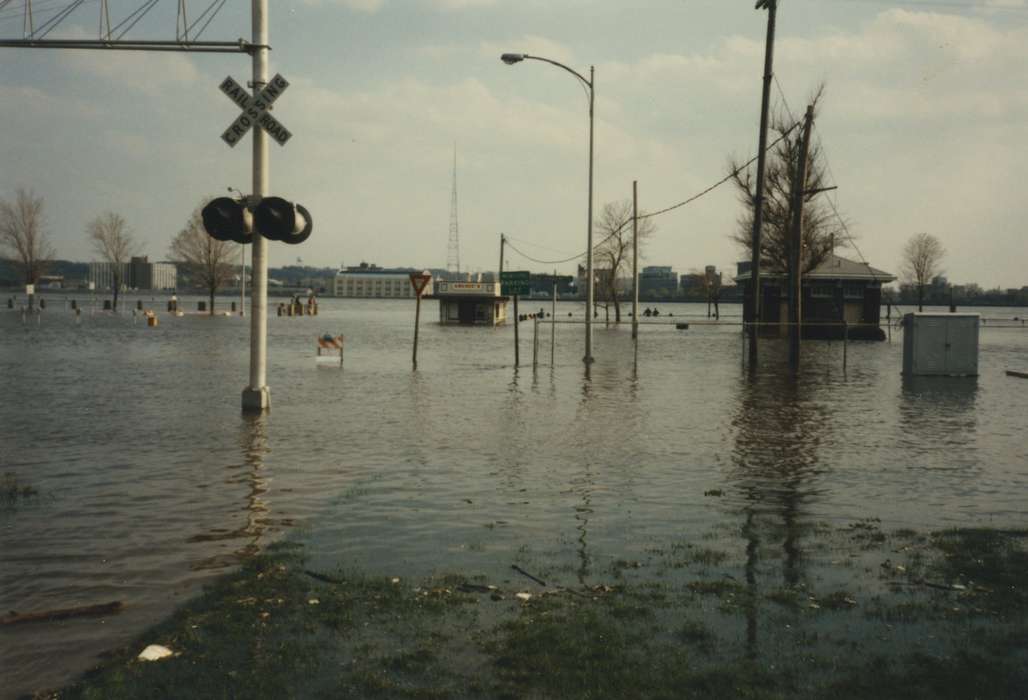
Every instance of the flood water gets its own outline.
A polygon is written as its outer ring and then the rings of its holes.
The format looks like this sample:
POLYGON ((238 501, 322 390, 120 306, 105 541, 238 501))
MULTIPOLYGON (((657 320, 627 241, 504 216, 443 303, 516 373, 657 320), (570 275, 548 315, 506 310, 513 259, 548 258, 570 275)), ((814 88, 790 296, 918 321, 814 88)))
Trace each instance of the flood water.
MULTIPOLYGON (((36 490, 39 495, 0 504, 0 611, 34 612, 121 600, 126 608, 118 615, 0 628, 0 697, 61 685, 93 664, 103 651, 129 641, 198 591, 200 585, 278 538, 302 540, 315 568, 352 567, 383 575, 413 577, 440 571, 506 577, 514 560, 561 572, 567 583, 598 581, 614 559, 640 559, 652 545, 719 529, 730 547, 753 522, 845 523, 876 516, 886 527, 1025 526, 1028 452, 1024 435, 1028 382, 1004 376, 1007 369, 1028 371, 1028 329, 985 326, 981 331, 980 378, 903 380, 901 330, 888 343, 852 342, 843 343, 807 342, 799 376, 790 375, 782 342, 764 341, 759 367, 746 368, 739 325, 675 329, 674 322, 705 315, 705 306, 659 304, 665 316, 642 328, 637 354, 628 327, 595 329, 595 364, 587 377, 581 361, 583 325, 556 325, 555 365, 551 366, 549 326, 540 327, 539 367, 532 368, 532 323, 521 325, 521 368, 513 368, 513 329, 440 327, 435 302, 424 302, 418 371, 410 371, 414 301, 323 300, 319 317, 269 318, 270 415, 256 419, 240 415, 240 393, 248 375, 249 318, 160 315, 160 326, 148 329, 140 317, 85 312, 77 321, 57 296, 38 320, 0 309, 0 472, 36 490), (325 333, 346 334, 343 369, 315 366, 315 337, 325 333)), ((980 309, 985 317, 1025 318, 1025 309, 980 309)), ((557 318, 581 317, 581 304, 558 304, 557 318)), ((738 307, 726 307, 726 320, 738 321, 738 307)))

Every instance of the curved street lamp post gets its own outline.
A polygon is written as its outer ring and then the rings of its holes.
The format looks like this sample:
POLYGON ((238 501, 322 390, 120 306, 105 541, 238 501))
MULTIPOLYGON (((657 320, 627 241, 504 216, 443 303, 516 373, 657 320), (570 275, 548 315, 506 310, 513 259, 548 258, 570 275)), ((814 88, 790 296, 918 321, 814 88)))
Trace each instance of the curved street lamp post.
POLYGON ((586 273, 587 277, 587 305, 585 329, 585 353, 583 360, 587 365, 593 361, 592 350, 592 319, 594 303, 593 244, 593 168, 595 68, 590 65, 590 75, 588 79, 570 67, 551 59, 519 53, 504 53, 500 59, 510 66, 525 60, 538 60, 563 69, 571 74, 587 88, 589 100, 589 163, 588 188, 587 257, 586 273))

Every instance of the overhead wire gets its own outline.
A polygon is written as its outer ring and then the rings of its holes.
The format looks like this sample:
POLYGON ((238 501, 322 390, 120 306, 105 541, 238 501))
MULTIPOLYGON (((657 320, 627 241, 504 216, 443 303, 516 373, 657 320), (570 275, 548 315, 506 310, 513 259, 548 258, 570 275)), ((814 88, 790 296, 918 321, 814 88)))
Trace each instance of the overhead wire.
POLYGON ((585 253, 581 253, 566 259, 560 260, 555 260, 551 261, 538 259, 525 253, 511 243, 509 237, 506 240, 506 246, 510 248, 528 260, 540 264, 553 265, 567 263, 578 259, 585 255, 585 253))
MULTIPOLYGON (((38 0, 32 4, 32 12, 33 16, 40 16, 64 11, 69 3, 77 2, 79 0, 38 0)), ((8 5, 14 0, 0 0, 0 21, 11 20, 16 20, 20 22, 24 15, 26 10, 24 3, 17 7, 8 5)), ((98 0, 85 0, 92 3, 98 0)))
POLYGON ((66 7, 53 16, 37 28, 32 35, 32 39, 43 39, 57 26, 73 12, 85 2, 85 0, 75 0, 66 7))
MULTIPOLYGON (((758 160, 756 155, 735 169, 725 177, 695 195, 675 204, 656 211, 638 215, 638 220, 646 219, 661 215, 685 206, 703 197, 735 177, 741 172, 758 160)), ((527 259, 533 262, 550 265, 570 262, 585 256, 588 250, 566 259, 552 261, 540 260, 526 254, 511 244, 509 235, 507 236, 508 246, 527 259)), ((633 221, 630 217, 598 243, 593 244, 594 249, 600 247, 623 231, 633 221)), ((795 123, 767 146, 766 153, 787 137, 799 124, 795 123)))
POLYGON ((214 18, 226 4, 227 0, 214 0, 193 22, 188 28, 190 32, 204 17, 210 13, 206 20, 197 32, 193 35, 193 41, 198 40, 214 18))
POLYGON ((142 5, 131 13, 110 31, 113 34, 119 31, 123 26, 128 25, 117 35, 116 39, 121 39, 129 31, 147 14, 156 6, 159 0, 147 0, 142 5))

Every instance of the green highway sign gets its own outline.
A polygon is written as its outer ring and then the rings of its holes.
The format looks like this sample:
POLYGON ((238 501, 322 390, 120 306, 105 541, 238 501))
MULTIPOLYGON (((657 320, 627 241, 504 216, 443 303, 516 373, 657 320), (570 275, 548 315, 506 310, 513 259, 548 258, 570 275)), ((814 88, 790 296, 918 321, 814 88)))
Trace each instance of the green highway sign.
POLYGON ((530 293, 530 271, 510 271, 510 272, 500 272, 501 290, 501 294, 506 295, 526 295, 530 293))

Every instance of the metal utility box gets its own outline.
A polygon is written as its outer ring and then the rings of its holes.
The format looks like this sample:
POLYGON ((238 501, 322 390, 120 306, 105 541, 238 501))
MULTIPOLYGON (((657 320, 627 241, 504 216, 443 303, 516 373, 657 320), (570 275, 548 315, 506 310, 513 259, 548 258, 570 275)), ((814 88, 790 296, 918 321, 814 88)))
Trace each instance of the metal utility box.
POLYGON ((904 315, 903 374, 915 376, 977 376, 980 316, 976 314, 938 313, 915 312, 904 315))

